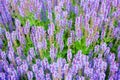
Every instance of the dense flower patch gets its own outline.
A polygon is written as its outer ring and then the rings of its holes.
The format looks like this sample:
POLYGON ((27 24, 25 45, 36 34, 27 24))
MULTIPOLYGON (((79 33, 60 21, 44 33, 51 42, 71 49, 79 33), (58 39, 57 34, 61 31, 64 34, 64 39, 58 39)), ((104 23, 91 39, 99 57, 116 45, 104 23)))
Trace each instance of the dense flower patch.
POLYGON ((0 0, 0 80, 120 80, 120 0, 0 0))

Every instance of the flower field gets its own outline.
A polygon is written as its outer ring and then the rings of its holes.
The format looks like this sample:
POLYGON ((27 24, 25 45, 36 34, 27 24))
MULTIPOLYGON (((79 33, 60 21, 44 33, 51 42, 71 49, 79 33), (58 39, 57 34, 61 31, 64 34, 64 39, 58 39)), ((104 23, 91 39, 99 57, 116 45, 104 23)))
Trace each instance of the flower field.
POLYGON ((120 80, 120 0, 0 0, 0 80, 120 80))

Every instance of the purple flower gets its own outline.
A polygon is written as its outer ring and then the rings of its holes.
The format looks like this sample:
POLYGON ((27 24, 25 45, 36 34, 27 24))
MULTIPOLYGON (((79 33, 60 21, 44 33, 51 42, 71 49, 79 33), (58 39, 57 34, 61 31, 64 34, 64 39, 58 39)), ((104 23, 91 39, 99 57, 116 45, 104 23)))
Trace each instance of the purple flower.
POLYGON ((74 76, 75 75, 78 73, 79 67, 78 65, 74 64, 73 64, 70 70, 74 76))
POLYGON ((107 44, 106 43, 102 43, 100 47, 102 51, 105 51, 107 47, 107 44))
POLYGON ((32 71, 34 72, 38 71, 38 65, 36 64, 35 63, 32 67, 32 71))
POLYGON ((14 61, 14 54, 11 50, 10 52, 9 50, 8 57, 11 62, 14 61))
POLYGON ((11 34, 12 41, 14 42, 16 39, 17 35, 16 31, 13 31, 11 34))
POLYGON ((6 80, 5 77, 6 79, 5 74, 6 73, 0 72, 0 73, 0 80, 6 80))
POLYGON ((16 80, 16 79, 15 75, 7 75, 8 80, 16 80))
POLYGON ((108 63, 110 63, 110 64, 115 61, 115 54, 111 53, 107 56, 108 63))
POLYGON ((28 80, 32 80, 33 78, 33 72, 32 71, 28 71, 27 74, 28 80))
POLYGON ((62 70, 63 70, 64 74, 66 75, 68 72, 69 68, 69 64, 65 64, 62 70))
POLYGON ((91 43, 91 39, 90 38, 86 38, 86 46, 88 47, 91 43))
POLYGON ((22 65, 21 66, 22 70, 25 72, 29 71, 28 70, 28 65, 26 60, 24 60, 22 65))
POLYGON ((112 5, 115 7, 119 6, 118 5, 118 0, 114 0, 116 1, 112 1, 112 5))
POLYGON ((77 16, 78 16, 79 12, 78 6, 75 6, 74 9, 76 11, 74 11, 77 16))
POLYGON ((106 34, 106 31, 104 30, 102 30, 101 37, 101 39, 105 39, 104 38, 106 34))
POLYGON ((42 67, 38 68, 40 69, 35 73, 36 78, 39 78, 39 80, 44 80, 44 72, 42 67))
POLYGON ((67 46, 68 44, 69 48, 72 43, 72 37, 69 37, 67 41, 67 46))
POLYGON ((63 16, 62 14, 63 18, 67 18, 68 12, 67 11, 63 11, 63 16))
POLYGON ((38 50, 41 50, 43 48, 42 43, 43 42, 38 42, 37 45, 38 50))
POLYGON ((26 21, 26 24, 24 28, 23 27, 24 33, 24 34, 28 34, 30 30, 30 22, 28 21, 26 21))
POLYGON ((105 52, 104 51, 104 56, 108 56, 110 52, 110 48, 108 46, 105 52))
POLYGON ((68 23, 68 28, 71 28, 72 26, 72 20, 69 20, 68 23))
POLYGON ((112 62, 112 64, 110 66, 110 72, 111 74, 115 74, 118 70, 118 64, 116 62, 112 62))
POLYGON ((49 27, 48 32, 49 36, 53 36, 54 34, 55 27, 53 23, 51 23, 49 27))
POLYGON ((77 40, 81 39, 82 35, 82 32, 80 28, 77 28, 76 31, 76 36, 77 40))
POLYGON ((3 42, 1 38, 0 39, 0 48, 1 50, 3 46, 3 42))
POLYGON ((29 53, 33 59, 35 56, 34 52, 35 54, 34 49, 34 48, 30 48, 29 51, 29 53))
POLYGON ((26 59, 27 59, 27 62, 31 63, 32 61, 32 56, 30 55, 28 55, 26 59))
POLYGON ((120 51, 120 47, 119 45, 117 51, 120 51))
POLYGON ((100 64, 100 67, 99 67, 104 73, 106 71, 107 67, 107 63, 104 61, 103 60, 100 64))
POLYGON ((26 16, 25 15, 22 7, 21 5, 20 7, 18 7, 19 12, 22 17, 26 16))
POLYGON ((17 47, 17 54, 20 56, 22 56, 23 52, 22 54, 23 49, 22 46, 18 46, 20 47, 17 47))
POLYGON ((93 73, 93 68, 85 67, 84 72, 87 77, 92 77, 93 73))
POLYGON ((118 60, 120 63, 120 50, 118 53, 118 60))
POLYGON ((5 33, 7 40, 11 40, 10 33, 6 31, 5 32, 5 33))
POLYGON ((51 80, 50 74, 48 72, 45 77, 46 77, 46 80, 51 80))
POLYGON ((60 51, 62 51, 64 47, 64 43, 62 39, 60 42, 60 51))
POLYGON ((15 19, 15 23, 17 30, 19 28, 21 24, 19 20, 17 19, 15 19))
POLYGON ((51 22, 52 20, 52 13, 50 12, 48 12, 48 18, 51 22))
POLYGON ((6 60, 6 53, 4 51, 0 51, 0 58, 3 58, 1 59, 6 60))
POLYGON ((63 64, 62 62, 62 58, 58 58, 57 61, 58 67, 61 68, 62 68, 63 64))
POLYGON ((100 48, 99 44, 98 46, 97 44, 94 49, 94 52, 97 53, 99 52, 100 48))
POLYGON ((72 80, 72 74, 70 73, 68 73, 65 80, 72 80))
POLYGON ((41 64, 41 60, 40 59, 36 59, 36 63, 39 68, 41 64))
POLYGON ((49 64, 48 65, 48 61, 47 58, 45 58, 41 61, 41 65, 43 69, 47 69, 49 64))
POLYGON ((99 80, 105 80, 106 75, 104 74, 106 73, 102 72, 99 74, 99 80))
POLYGON ((52 43, 52 46, 50 48, 50 57, 54 60, 56 58, 57 50, 52 43))
POLYGON ((20 57, 16 57, 15 62, 16 60, 16 62, 19 67, 22 63, 22 61, 20 57))
POLYGON ((43 49, 47 49, 47 42, 45 38, 42 40, 42 43, 43 49))
POLYGON ((72 53, 70 48, 67 52, 67 60, 70 62, 72 58, 72 53))

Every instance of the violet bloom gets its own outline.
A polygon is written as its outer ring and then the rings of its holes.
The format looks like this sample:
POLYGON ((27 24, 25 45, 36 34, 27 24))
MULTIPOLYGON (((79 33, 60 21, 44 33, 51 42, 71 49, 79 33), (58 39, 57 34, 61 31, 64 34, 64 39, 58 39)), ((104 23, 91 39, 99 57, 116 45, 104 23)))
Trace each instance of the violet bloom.
POLYGON ((38 71, 38 65, 36 64, 35 63, 32 67, 32 71, 34 72, 38 71))
POLYGON ((54 46, 53 44, 50 49, 50 55, 51 59, 55 60, 54 59, 56 58, 57 50, 54 46))
POLYGON ((86 38, 86 46, 89 47, 91 43, 91 39, 90 38, 86 38))
POLYGON ((14 30, 11 34, 12 41, 14 42, 15 41, 17 36, 17 32, 15 31, 14 30))
POLYGON ((37 45, 38 50, 42 50, 43 46, 42 47, 42 42, 38 42, 37 45))
POLYGON ((120 50, 118 53, 118 60, 120 63, 120 50))
POLYGON ((63 59, 62 58, 58 58, 57 61, 58 68, 62 68, 63 64, 62 60, 63 62, 63 59))
POLYGON ((28 64, 26 60, 24 60, 22 66, 21 64, 22 70, 26 73, 27 72, 29 67, 28 68, 28 64))
POLYGON ((4 72, 0 72, 0 80, 6 80, 6 77, 4 72))
POLYGON ((104 57, 107 57, 108 56, 110 52, 110 48, 108 46, 104 53, 104 57))
POLYGON ((102 51, 105 51, 107 47, 107 44, 106 43, 102 43, 100 47, 102 51))
POLYGON ((61 52, 64 48, 64 43, 62 39, 60 42, 60 50, 61 52))
POLYGON ((68 23, 68 28, 71 29, 72 25, 72 20, 69 20, 68 23))
POLYGON ((32 71, 28 71, 27 74, 28 80, 32 80, 33 78, 33 72, 32 71))
POLYGON ((26 21, 26 24, 24 28, 23 27, 24 34, 28 35, 27 34, 29 33, 30 29, 30 22, 28 21, 26 21))
POLYGON ((112 62, 112 64, 110 66, 110 72, 111 74, 115 74, 118 70, 118 63, 114 62, 112 62))
POLYGON ((105 80, 106 75, 104 74, 106 73, 102 72, 99 74, 99 80, 105 80))
POLYGON ((21 26, 21 25, 20 21, 17 19, 15 19, 16 30, 17 29, 21 26))
POLYGON ((26 57, 27 61, 27 62, 31 63, 32 61, 32 57, 33 56, 29 55, 26 57))
POLYGON ((68 48, 69 47, 70 47, 72 43, 72 37, 69 37, 67 41, 68 48))
POLYGON ((72 80, 72 74, 70 73, 68 73, 65 80, 72 80))
POLYGON ((51 80, 50 74, 48 72, 45 77, 47 77, 44 79, 48 80, 51 80))
POLYGON ((54 34, 55 27, 53 23, 51 23, 49 27, 48 32, 49 36, 53 36, 54 34))
POLYGON ((94 49, 94 52, 97 53, 99 52, 100 48, 99 44, 98 46, 97 44, 94 49))
POLYGON ((8 57, 11 62, 15 61, 14 60, 14 53, 10 51, 9 50, 8 57))
POLYGON ((29 51, 29 53, 33 59, 35 56, 34 48, 30 48, 29 51))
POLYGON ((5 34, 8 41, 11 40, 10 33, 6 31, 5 30, 5 34))
POLYGON ((42 40, 42 43, 43 49, 47 49, 47 42, 45 38, 42 40))
POLYGON ((120 47, 119 45, 117 51, 120 51, 120 47))
POLYGON ((67 52, 67 58, 68 62, 70 62, 72 58, 72 53, 70 48, 67 52))
POLYGON ((80 40, 82 36, 82 32, 80 28, 77 28, 76 31, 76 36, 77 40, 80 40))
POLYGON ((6 60, 6 56, 7 57, 5 52, 0 50, 0 58, 2 58, 2 60, 6 60))
POLYGON ((38 69, 41 65, 41 60, 40 59, 36 59, 36 63, 38 67, 38 69))
POLYGON ((49 64, 47 58, 45 58, 41 61, 41 65, 43 69, 47 69, 49 64))
POLYGON ((20 57, 16 57, 15 62, 16 60, 16 62, 19 67, 22 63, 22 61, 20 57))
POLYGON ((111 53, 107 56, 108 63, 111 64, 113 64, 111 63, 115 61, 115 54, 111 53))

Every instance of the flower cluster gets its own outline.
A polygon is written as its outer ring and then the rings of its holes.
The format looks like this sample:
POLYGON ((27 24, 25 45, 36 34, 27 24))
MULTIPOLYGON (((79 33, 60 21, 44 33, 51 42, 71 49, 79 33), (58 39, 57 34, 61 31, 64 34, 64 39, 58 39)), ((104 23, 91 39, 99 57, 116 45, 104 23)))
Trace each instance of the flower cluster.
POLYGON ((0 80, 119 80, 120 78, 120 20, 120 0, 0 0, 0 23, 4 27, 0 27, 0 80))

